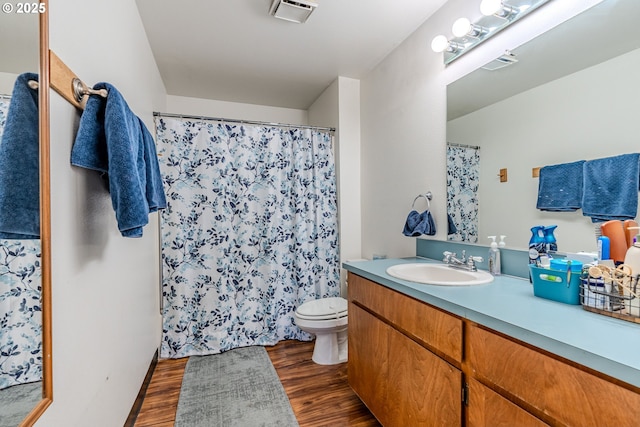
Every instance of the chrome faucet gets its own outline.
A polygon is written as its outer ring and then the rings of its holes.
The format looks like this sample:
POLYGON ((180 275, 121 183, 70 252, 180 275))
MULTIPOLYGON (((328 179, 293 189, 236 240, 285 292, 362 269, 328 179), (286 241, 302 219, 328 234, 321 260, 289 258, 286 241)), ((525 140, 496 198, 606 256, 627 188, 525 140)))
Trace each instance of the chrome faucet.
POLYGON ((470 256, 467 258, 464 250, 463 249, 461 259, 456 258, 457 254, 456 253, 447 251, 443 252, 444 257, 443 262, 453 268, 461 269, 471 271, 477 271, 476 262, 482 262, 484 258, 475 256, 470 256))

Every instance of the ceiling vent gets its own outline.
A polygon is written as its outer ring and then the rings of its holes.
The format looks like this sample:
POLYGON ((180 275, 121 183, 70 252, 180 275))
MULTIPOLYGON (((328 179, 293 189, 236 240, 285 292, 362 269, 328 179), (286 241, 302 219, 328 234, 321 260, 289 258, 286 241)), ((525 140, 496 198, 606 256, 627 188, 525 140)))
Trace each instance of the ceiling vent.
POLYGON ((296 23, 305 23, 317 6, 317 4, 313 2, 305 0, 273 0, 269 13, 277 18, 296 23))
POLYGON ((506 51, 503 55, 488 63, 480 68, 487 70, 492 71, 509 66, 518 62, 518 60, 514 57, 517 56, 509 51, 506 51))

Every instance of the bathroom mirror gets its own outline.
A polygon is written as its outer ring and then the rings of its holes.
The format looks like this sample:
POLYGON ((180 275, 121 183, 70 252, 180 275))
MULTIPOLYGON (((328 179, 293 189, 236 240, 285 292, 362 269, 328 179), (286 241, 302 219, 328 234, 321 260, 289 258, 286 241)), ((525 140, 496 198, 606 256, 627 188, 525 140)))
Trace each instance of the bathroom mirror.
POLYGON ((494 61, 447 86, 447 140, 450 145, 447 166, 450 213, 460 232, 448 239, 489 245, 488 235, 506 235, 507 248, 526 249, 531 235, 530 228, 536 225, 558 225, 556 232, 560 251, 596 250, 595 225, 581 212, 543 212, 536 209, 538 179, 534 177, 535 169, 547 165, 600 158, 640 151, 639 107, 640 83, 636 76, 640 60, 640 36, 635 29, 640 10, 640 2, 633 0, 605 0, 521 46, 514 46, 511 50, 518 62, 500 68, 502 61, 494 61), (505 170, 505 181, 501 182, 501 170, 505 170), (462 213, 460 206, 470 209, 462 213))
POLYGON ((35 119, 31 122, 35 128, 30 134, 39 140, 32 151, 39 162, 39 176, 34 177, 33 187, 40 188, 40 239, 0 239, 0 320, 2 328, 0 335, 0 418, 2 426, 31 426, 52 401, 51 362, 49 217, 49 192, 48 151, 49 145, 48 112, 48 1, 32 4, 5 3, 0 23, 0 127, 4 129, 15 83, 19 75, 26 72, 38 74, 37 107, 33 105, 35 119))

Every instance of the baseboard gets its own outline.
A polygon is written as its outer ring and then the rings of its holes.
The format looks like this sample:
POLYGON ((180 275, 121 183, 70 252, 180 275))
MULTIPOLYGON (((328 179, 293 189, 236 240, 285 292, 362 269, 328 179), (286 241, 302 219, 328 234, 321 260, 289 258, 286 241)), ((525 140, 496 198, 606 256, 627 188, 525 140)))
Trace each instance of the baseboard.
POLYGON ((143 402, 154 371, 157 364, 159 355, 157 350, 156 350, 146 375, 136 398, 131 409, 128 417, 123 427, 133 427, 135 423, 143 402))

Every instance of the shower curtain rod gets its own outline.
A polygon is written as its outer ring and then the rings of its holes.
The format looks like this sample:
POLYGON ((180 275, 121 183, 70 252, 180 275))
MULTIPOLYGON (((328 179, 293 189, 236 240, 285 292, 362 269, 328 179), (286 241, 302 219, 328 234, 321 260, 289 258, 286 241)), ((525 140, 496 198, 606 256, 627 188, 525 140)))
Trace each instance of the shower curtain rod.
POLYGON ((448 146, 465 148, 478 149, 478 150, 482 148, 479 146, 466 145, 466 144, 453 143, 447 142, 447 144, 448 146))
POLYGON ((246 120, 233 119, 188 115, 156 112, 155 112, 154 111, 153 116, 189 119, 214 121, 249 124, 256 125, 262 125, 278 127, 286 127, 306 129, 313 129, 323 131, 327 131, 331 133, 335 133, 335 128, 304 125, 299 125, 280 123, 246 120))

